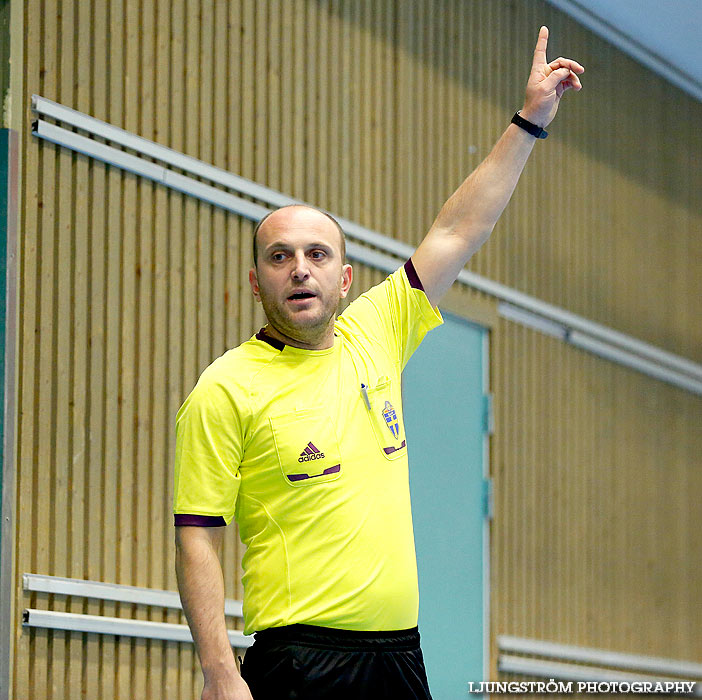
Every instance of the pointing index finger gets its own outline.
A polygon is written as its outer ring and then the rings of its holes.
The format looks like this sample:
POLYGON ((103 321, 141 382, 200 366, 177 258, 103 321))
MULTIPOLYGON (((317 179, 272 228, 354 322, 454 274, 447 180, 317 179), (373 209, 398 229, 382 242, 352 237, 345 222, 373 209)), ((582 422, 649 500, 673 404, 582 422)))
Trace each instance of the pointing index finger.
POLYGON ((533 66, 542 65, 546 63, 546 52, 549 34, 549 30, 546 26, 542 26, 540 29, 534 53, 533 66))

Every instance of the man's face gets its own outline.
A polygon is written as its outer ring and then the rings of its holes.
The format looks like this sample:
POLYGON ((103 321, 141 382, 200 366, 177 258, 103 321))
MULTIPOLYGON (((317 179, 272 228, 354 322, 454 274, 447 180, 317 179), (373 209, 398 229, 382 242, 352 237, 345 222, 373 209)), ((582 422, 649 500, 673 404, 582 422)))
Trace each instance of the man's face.
POLYGON ((255 298, 261 302, 270 325, 287 339, 297 341, 301 347, 330 346, 333 341, 333 323, 340 300, 347 295, 352 279, 351 267, 343 263, 340 234, 333 222, 320 212, 306 207, 297 206, 283 209, 272 214, 259 229, 257 236, 258 264, 248 275, 255 298))

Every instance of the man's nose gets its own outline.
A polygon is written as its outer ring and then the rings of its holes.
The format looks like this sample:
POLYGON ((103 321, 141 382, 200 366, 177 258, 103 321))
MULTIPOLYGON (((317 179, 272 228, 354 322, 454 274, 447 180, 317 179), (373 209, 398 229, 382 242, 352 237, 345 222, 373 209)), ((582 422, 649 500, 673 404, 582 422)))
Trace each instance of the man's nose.
POLYGON ((307 259, 303 252, 300 252, 295 255, 292 275, 295 280, 303 280, 308 278, 310 273, 307 259))

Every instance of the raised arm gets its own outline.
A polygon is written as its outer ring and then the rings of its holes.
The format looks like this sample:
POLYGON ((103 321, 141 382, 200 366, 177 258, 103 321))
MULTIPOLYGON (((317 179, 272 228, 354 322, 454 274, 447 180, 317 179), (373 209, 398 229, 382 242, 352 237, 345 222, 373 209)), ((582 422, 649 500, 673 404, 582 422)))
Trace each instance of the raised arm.
MULTIPOLYGON (((497 221, 510 199, 536 140, 534 136, 515 124, 510 124, 488 156, 459 187, 443 206, 428 233, 412 257, 415 268, 431 303, 436 305, 452 284, 469 259, 489 237, 497 221)), ((555 116, 562 96, 568 89, 581 90, 579 76, 585 69, 572 59, 560 58, 547 63, 546 54, 549 29, 541 27, 535 50, 531 71, 526 88, 525 103, 520 113, 523 118, 540 127, 546 127, 555 116)))
POLYGON ((222 571, 218 555, 223 535, 224 527, 207 527, 181 526, 176 528, 176 571, 182 604, 199 656, 205 681, 201 700, 253 700, 250 691, 237 670, 234 655, 228 638, 224 614, 224 588, 222 571))

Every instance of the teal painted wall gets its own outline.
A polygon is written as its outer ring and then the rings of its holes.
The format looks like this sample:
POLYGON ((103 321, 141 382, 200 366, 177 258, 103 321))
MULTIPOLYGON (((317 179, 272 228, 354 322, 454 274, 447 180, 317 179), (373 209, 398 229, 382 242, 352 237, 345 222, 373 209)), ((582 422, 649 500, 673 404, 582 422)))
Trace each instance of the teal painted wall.
POLYGON ((428 335, 405 369, 403 377, 403 403, 410 464, 410 481, 420 595, 419 624, 427 675, 434 700, 468 700, 468 682, 483 680, 485 628, 483 624, 484 590, 483 428, 483 348, 484 330, 450 314, 444 314, 445 323, 428 335))

